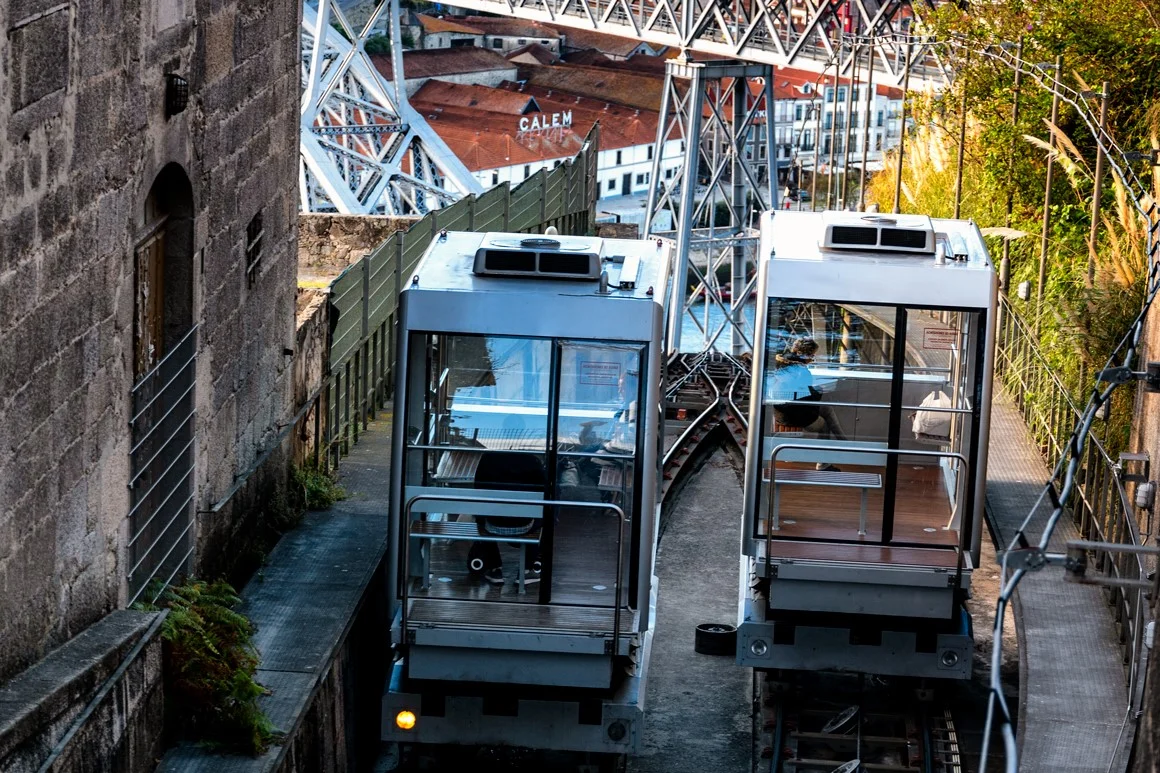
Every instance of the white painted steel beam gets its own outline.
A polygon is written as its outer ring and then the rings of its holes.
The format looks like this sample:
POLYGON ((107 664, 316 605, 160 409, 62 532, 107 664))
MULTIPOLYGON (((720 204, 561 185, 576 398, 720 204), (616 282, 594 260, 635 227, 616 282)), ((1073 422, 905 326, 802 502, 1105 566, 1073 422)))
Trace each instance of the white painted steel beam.
POLYGON ((685 144, 680 170, 669 180, 663 179, 660 152, 654 156, 645 233, 672 237, 676 244, 675 275, 680 288, 693 276, 691 289, 681 302, 673 304, 669 321, 670 346, 680 350, 683 324, 688 320, 701 332, 701 348, 709 350, 728 332, 729 350, 736 355, 753 348, 753 330, 745 323, 744 310, 754 278, 757 241, 752 222, 754 214, 777 206, 777 172, 773 141, 773 68, 768 65, 721 61, 688 63, 678 58, 667 63, 656 147, 679 137, 685 144), (718 281, 718 268, 730 266, 729 284, 718 281), (662 231, 654 224, 673 223, 674 232, 662 231), (711 310, 720 309, 722 321, 712 322, 711 310))
POLYGON ((406 99, 403 74, 397 0, 382 0, 358 32, 333 0, 303 3, 301 34, 302 67, 300 200, 302 211, 353 214, 423 214, 467 195, 482 192, 482 186, 406 99), (383 13, 390 13, 395 83, 385 82, 365 52, 364 44, 383 13))
MULTIPOLYGON (((920 15, 910 0, 630 0, 456 0, 455 6, 507 16, 642 40, 652 45, 675 47, 695 53, 720 55, 778 67, 793 67, 821 73, 836 53, 840 36, 876 39, 875 80, 881 83, 901 84, 906 67, 911 67, 910 82, 915 89, 929 85, 941 89, 950 76, 931 40, 923 35, 920 15)), ((941 0, 918 4, 924 9, 940 4, 941 0)), ((843 72, 851 65, 849 60, 843 62, 843 72)))

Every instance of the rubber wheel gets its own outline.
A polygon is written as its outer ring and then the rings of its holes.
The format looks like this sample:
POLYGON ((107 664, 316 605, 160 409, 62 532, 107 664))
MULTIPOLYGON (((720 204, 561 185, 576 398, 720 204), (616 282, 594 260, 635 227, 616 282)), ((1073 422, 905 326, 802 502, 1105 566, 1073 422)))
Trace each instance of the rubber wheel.
POLYGON ((695 634, 695 651, 702 654, 713 655, 735 655, 737 643, 737 629, 733 625, 717 623, 704 623, 697 626, 695 634))

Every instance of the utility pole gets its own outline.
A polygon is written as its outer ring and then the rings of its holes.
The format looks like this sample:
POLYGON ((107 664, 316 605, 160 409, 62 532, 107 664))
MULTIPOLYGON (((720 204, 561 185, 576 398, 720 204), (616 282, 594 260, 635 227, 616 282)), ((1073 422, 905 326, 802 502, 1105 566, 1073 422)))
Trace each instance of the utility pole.
POLYGON ((836 138, 838 115, 837 111, 838 101, 838 89, 840 82, 840 74, 842 58, 844 51, 844 37, 839 40, 838 55, 835 62, 835 75, 833 87, 833 107, 831 111, 830 134, 828 165, 827 194, 826 209, 835 209, 834 203, 836 191, 834 166, 835 160, 836 138))
POLYGON ((839 192, 839 208, 845 211, 849 176, 848 171, 850 159, 850 150, 853 115, 853 97, 856 81, 858 75, 859 51, 856 43, 852 48, 850 73, 845 110, 845 121, 843 137, 843 159, 841 175, 841 188, 839 192))
POLYGON ((900 203, 906 129, 906 106, 911 59, 911 45, 908 38, 906 46, 906 58, 904 64, 904 72, 902 88, 902 101, 899 130, 898 164, 896 175, 893 210, 895 214, 900 214, 900 203))
MULTIPOLYGON (((960 129, 959 133, 956 178, 954 202, 954 218, 959 220, 961 211, 962 186, 967 108, 967 90, 964 76, 962 80, 962 93, 960 109, 960 129)), ((968 51, 966 59, 968 64, 970 56, 968 51)))
MULTIPOLYGON (((1023 37, 1020 36, 1017 46, 1013 94, 1012 124, 1015 130, 1013 134, 1009 150, 1009 155, 1006 206, 1005 227, 1010 229, 1013 211, 1014 167, 1016 140, 1018 133, 1019 109, 1023 44, 1023 37)), ((1000 266, 1000 291, 1007 293, 1010 275, 1010 238, 1005 236, 1003 242, 1003 248, 1000 266)))
MULTIPOLYGON (((1094 175, 1094 181, 1089 239, 1089 255, 1087 275, 1087 284, 1089 288, 1093 286, 1096 263, 1097 246, 1102 190, 1102 181, 1104 174, 1105 157, 1102 144, 1097 141, 1097 154, 1094 175)), ((1104 81, 1099 95, 1100 99, 1099 127, 1101 132, 1106 131, 1106 122, 1109 93, 1109 83, 1104 81)))
POLYGON ((870 132, 871 126, 871 107, 874 95, 873 74, 873 57, 875 48, 872 44, 867 46, 868 51, 867 66, 866 106, 864 112, 863 140, 862 145, 862 158, 858 204, 859 211, 865 211, 865 194, 870 132))
POLYGON ((1047 270, 1047 259, 1050 225, 1050 209, 1054 167, 1054 158, 1055 132, 1058 121, 1059 105, 1059 90, 1062 65, 1062 57, 1057 55, 1054 67, 1053 82, 1053 93, 1051 113, 1051 144, 1054 151, 1048 154, 1043 212, 1043 221, 1036 302, 1036 314, 1035 331, 1038 336, 1041 325, 1047 270))
POLYGON ((824 110, 824 79, 823 77, 822 92, 822 98, 818 100, 818 104, 815 114, 815 129, 813 147, 814 157, 812 181, 811 182, 811 211, 816 210, 817 204, 817 180, 820 168, 821 148, 821 117, 824 110))

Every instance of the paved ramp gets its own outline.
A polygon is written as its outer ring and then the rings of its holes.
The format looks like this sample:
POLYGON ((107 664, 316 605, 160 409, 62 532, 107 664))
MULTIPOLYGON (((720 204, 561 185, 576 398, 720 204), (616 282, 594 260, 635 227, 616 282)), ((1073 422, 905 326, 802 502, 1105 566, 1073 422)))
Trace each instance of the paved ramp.
MULTIPOLYGON (((1110 611, 1100 587, 1064 582, 1060 567, 1050 567, 1025 576, 1017 590, 1015 612, 1019 632, 1021 713, 1018 731, 1021 773, 1087 773, 1107 771, 1117 749, 1127 707, 1126 681, 1117 636, 1110 611)), ((994 530, 1001 547, 1005 548, 1034 504, 1049 474, 1016 406, 998 389, 993 409, 988 466, 988 505, 994 530)), ((1065 515, 1054 532, 1049 551, 1064 552, 1066 541, 1080 538, 1073 522, 1065 515)), ((1033 542, 1039 541, 1048 510, 1042 506, 1027 537, 1033 542)), ((1118 760, 1118 770, 1123 771, 1126 760, 1118 760)))
POLYGON ((693 650, 695 625, 705 622, 736 623, 738 569, 742 489, 726 452, 718 450, 686 484, 667 522, 658 550, 659 603, 646 705, 645 749, 628 764, 632 773, 749 773, 752 746, 751 705, 751 669, 737 667, 732 657, 700 655, 693 650))

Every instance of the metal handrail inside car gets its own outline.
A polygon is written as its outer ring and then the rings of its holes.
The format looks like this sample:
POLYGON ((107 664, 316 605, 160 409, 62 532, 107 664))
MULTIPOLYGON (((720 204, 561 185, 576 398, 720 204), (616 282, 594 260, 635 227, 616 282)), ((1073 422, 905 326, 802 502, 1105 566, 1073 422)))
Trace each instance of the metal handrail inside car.
MULTIPOLYGON (((766 574, 770 572, 773 535, 772 525, 773 515, 774 487, 776 483, 776 457, 783 449, 853 453, 918 456, 957 459, 962 465, 965 474, 969 472, 968 460, 963 454, 956 452, 929 451, 906 449, 873 448, 839 445, 818 445, 786 443, 775 447, 770 457, 769 500, 766 532, 766 574)), ((962 575, 962 556, 964 549, 964 530, 960 529, 960 538, 959 547, 960 555, 955 579, 962 575)))
POLYGON ((528 506, 579 507, 612 511, 619 519, 616 576, 614 582, 614 615, 612 652, 614 656, 618 651, 621 603, 621 580, 623 568, 623 542, 627 517, 622 507, 610 503, 563 500, 496 498, 481 496, 458 496, 434 494, 420 494, 409 498, 403 510, 404 540, 401 570, 403 582, 398 583, 402 589, 400 628, 401 635, 406 639, 410 562, 409 557, 413 521, 411 517, 414 505, 420 501, 473 502, 528 506))

